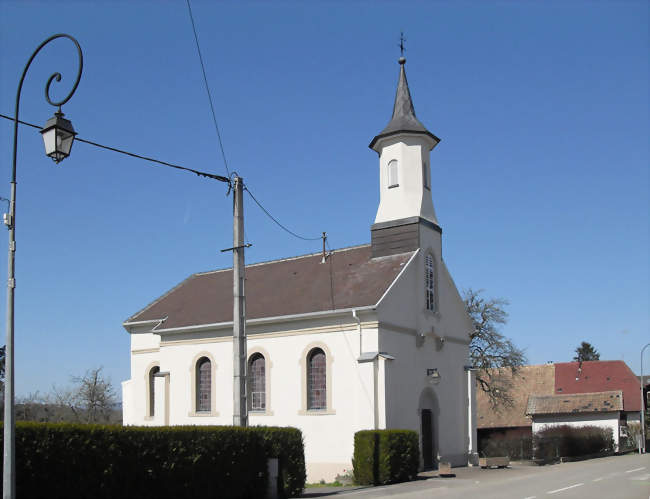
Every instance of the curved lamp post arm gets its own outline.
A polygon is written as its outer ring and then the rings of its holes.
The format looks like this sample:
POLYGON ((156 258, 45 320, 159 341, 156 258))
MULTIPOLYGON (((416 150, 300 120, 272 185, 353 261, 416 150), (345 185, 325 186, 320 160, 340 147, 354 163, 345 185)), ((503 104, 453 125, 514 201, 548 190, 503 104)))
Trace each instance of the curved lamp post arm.
POLYGON ((51 75, 47 81, 45 88, 45 98, 49 104, 59 108, 69 100, 76 90, 80 80, 83 68, 83 55, 78 41, 70 35, 64 34, 56 34, 43 41, 32 54, 25 66, 20 79, 16 95, 14 122, 13 152, 11 186, 11 194, 9 204, 9 214, 5 221, 9 231, 7 306, 6 320, 7 324, 7 335, 5 357, 5 386, 4 431, 3 499, 14 499, 16 495, 15 486, 16 475, 15 471, 15 418, 14 395, 14 330, 15 250, 16 171, 17 157, 18 124, 21 92, 26 74, 33 60, 43 47, 52 41, 59 38, 66 38, 72 41, 76 47, 79 61, 79 66, 75 82, 71 90, 65 98, 59 101, 52 100, 50 96, 50 89, 52 82, 61 80, 61 74, 57 72, 51 75))
POLYGON ((18 122, 21 92, 24 80, 27 72, 33 60, 43 47, 53 40, 60 38, 66 38, 72 41, 76 47, 79 60, 79 66, 75 82, 71 90, 65 98, 59 101, 53 101, 50 97, 49 93, 52 82, 56 79, 58 83, 61 79, 61 74, 57 72, 53 73, 49 78, 46 84, 45 91, 45 97, 48 103, 53 106, 59 108, 69 100, 77 89, 83 70, 83 55, 78 41, 73 37, 67 34, 54 34, 41 43, 32 54, 25 66, 18 85, 15 104, 14 127, 13 155, 12 176, 12 182, 15 182, 16 178, 17 139, 18 135, 18 122))

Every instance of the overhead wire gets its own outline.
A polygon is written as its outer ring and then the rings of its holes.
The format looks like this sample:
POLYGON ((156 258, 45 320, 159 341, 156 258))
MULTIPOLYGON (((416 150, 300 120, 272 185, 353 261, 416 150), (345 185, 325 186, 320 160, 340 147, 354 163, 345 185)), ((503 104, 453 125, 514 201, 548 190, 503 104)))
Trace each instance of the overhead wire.
MULTIPOLYGON (((202 72, 205 87, 209 102, 214 125, 217 135, 220 149, 225 168, 227 173, 227 177, 213 174, 174 164, 122 150, 77 137, 76 136, 75 140, 140 159, 177 169, 191 172, 197 175, 221 181, 229 184, 229 193, 232 186, 232 175, 229 169, 217 120, 213 102, 208 82, 198 37, 190 0, 186 0, 191 23, 202 72)), ((255 197, 245 184, 244 188, 262 211, 276 224, 285 231, 296 238, 306 241, 314 241, 322 239, 322 236, 311 238, 302 236, 290 230, 271 214, 255 197)), ((24 121, 18 120, 19 123, 39 129, 42 127, 24 121)), ((0 117, 14 121, 14 119, 0 113, 0 117)))
MULTIPOLYGON (((164 161, 149 157, 130 152, 120 149, 77 137, 75 137, 75 141, 84 143, 115 152, 165 166, 176 169, 190 172, 202 177, 213 179, 230 184, 229 178, 190 168, 170 163, 164 161)), ((40 126, 20 120, 18 120, 18 123, 41 130, 40 126)), ((14 118, 0 113, 0 117, 11 121, 15 121, 14 118)))
POLYGON ((190 2, 190 0, 186 0, 187 4, 197 50, 200 62, 205 86, 209 101, 214 124, 216 131, 221 152, 224 164, 228 177, 230 177, 230 173, 225 153, 219 128, 217 121, 212 98, 206 75, 205 67, 199 43, 195 24, 190 2))
POLYGON ((292 231, 285 226, 276 219, 255 197, 250 190, 247 185, 244 185, 243 189, 247 192, 253 200, 264 213, 274 222, 281 228, 288 233, 297 238, 306 241, 312 241, 321 240, 323 237, 310 238, 302 236, 292 231))

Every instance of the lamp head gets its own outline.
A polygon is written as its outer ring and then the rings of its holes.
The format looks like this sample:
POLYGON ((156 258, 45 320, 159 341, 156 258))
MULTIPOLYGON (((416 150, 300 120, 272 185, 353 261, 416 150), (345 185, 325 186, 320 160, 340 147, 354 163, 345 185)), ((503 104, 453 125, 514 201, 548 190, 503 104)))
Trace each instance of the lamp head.
POLYGON ((46 123, 41 132, 43 137, 46 155, 58 164, 62 160, 69 156, 76 133, 70 121, 66 119, 60 109, 46 123))
POLYGON ((437 368, 427 368, 427 377, 429 381, 430 384, 436 385, 440 382, 441 378, 441 376, 437 368))

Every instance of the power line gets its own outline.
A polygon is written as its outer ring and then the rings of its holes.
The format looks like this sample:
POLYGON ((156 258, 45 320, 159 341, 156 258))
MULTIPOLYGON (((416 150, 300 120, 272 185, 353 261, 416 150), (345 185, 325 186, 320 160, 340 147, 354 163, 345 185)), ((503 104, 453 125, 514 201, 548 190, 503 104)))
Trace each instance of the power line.
MULTIPOLYGON (((101 148, 151 162, 176 169, 190 172, 202 177, 209 178, 230 184, 230 180, 226 177, 221 176, 198 170, 170 163, 157 159, 144 156, 134 153, 126 151, 113 147, 100 144, 89 140, 83 139, 79 137, 75 137, 75 141, 81 142, 101 148)), ((18 119, 18 123, 41 130, 41 126, 29 123, 18 119)), ((15 119, 9 116, 0 113, 0 117, 11 121, 15 121, 15 119)))
POLYGON ((250 195, 253 200, 268 217, 280 227, 287 232, 293 236, 297 238, 302 240, 309 241, 321 240, 323 237, 310 238, 304 237, 297 234, 289 229, 281 223, 274 217, 270 214, 268 210, 262 206, 260 202, 254 196, 246 185, 244 185, 244 190, 250 195))
POLYGON ((203 75, 204 82, 209 101, 214 124, 216 131, 221 152, 228 177, 230 177, 230 173, 227 162, 220 132, 217 122, 210 90, 208 85, 205 68, 199 43, 192 11, 190 4, 190 0, 186 0, 195 40, 203 75))

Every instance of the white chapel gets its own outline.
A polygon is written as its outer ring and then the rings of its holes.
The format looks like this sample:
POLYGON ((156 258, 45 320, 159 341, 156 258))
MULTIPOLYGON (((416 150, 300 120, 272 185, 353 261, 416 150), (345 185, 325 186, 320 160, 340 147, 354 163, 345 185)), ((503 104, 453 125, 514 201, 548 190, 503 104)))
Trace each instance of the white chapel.
MULTIPOLYGON (((440 141, 416 118, 402 56, 392 119, 369 145, 379 156, 380 200, 369 244, 335 250, 324 256, 320 253, 246 265, 247 400, 250 425, 294 426, 303 432, 308 482, 333 479, 351 468, 354 432, 365 429, 412 429, 420 434, 422 468, 434 468, 440 460, 456 466, 466 465, 475 451, 474 383, 469 368, 469 333, 473 326, 442 257, 442 230, 435 213, 431 193, 432 171, 429 155, 440 141)), ((233 420, 233 307, 232 268, 193 274, 122 323, 131 338, 131 378, 123 382, 123 422, 127 425, 230 425, 233 420)))

